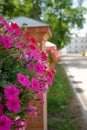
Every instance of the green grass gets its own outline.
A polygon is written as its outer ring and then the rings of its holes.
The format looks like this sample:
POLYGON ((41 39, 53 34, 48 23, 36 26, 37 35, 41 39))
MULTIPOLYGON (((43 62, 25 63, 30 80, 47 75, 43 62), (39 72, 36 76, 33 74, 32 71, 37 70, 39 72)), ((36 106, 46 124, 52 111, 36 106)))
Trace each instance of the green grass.
POLYGON ((72 102, 74 95, 71 87, 70 86, 69 82, 63 67, 61 64, 58 64, 56 67, 57 74, 55 75, 54 79, 53 86, 50 87, 50 90, 47 97, 48 104, 47 102, 48 108, 47 106, 48 110, 48 130, 79 130, 78 126, 75 121, 74 116, 71 114, 70 113, 69 107, 71 102, 72 102))

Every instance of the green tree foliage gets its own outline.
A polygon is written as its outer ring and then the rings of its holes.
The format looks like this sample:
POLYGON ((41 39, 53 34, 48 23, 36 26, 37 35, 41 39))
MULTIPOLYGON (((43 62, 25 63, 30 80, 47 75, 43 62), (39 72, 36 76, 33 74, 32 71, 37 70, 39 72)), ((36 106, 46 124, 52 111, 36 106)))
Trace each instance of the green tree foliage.
MULTIPOLYGON (((40 0, 30 0, 31 10, 30 11, 29 10, 28 11, 26 10, 26 13, 31 12, 30 15, 27 15, 38 20, 40 19, 40 15, 41 15, 41 6, 40 5, 41 4, 41 1, 40 0)), ((25 3, 25 6, 28 5, 26 3, 29 3, 29 0, 25 0, 25 2, 27 2, 25 3)), ((27 9, 27 8, 26 8, 27 9)))
POLYGON ((84 15, 86 12, 87 11, 86 8, 82 7, 82 4, 84 0, 77 0, 77 2, 75 3, 76 0, 0 0, 0 14, 5 16, 6 17, 10 18, 22 15, 25 16, 30 17, 35 19, 44 21, 50 24, 52 28, 52 36, 50 40, 55 43, 59 47, 65 45, 69 39, 70 31, 71 28, 76 27, 82 28, 83 27, 84 19, 84 15))
POLYGON ((0 14, 6 16, 4 17, 10 18, 21 15, 26 16, 28 16, 39 20, 40 19, 41 11, 41 5, 42 1, 40 0, 0 0, 0 14))
POLYGON ((52 35, 53 37, 51 39, 52 42, 56 43, 58 47, 65 45, 69 39, 70 31, 70 29, 75 27, 82 28, 85 21, 83 14, 85 14, 87 10, 85 10, 87 9, 81 6, 83 1, 82 0, 78 0, 77 3, 76 2, 74 6, 73 4, 74 0, 48 0, 46 4, 47 8, 46 6, 47 9, 44 14, 44 20, 50 23, 52 27, 52 35))
POLYGON ((0 0, 0 15, 3 15, 8 17, 12 17, 14 10, 15 6, 13 2, 13 0, 0 0))

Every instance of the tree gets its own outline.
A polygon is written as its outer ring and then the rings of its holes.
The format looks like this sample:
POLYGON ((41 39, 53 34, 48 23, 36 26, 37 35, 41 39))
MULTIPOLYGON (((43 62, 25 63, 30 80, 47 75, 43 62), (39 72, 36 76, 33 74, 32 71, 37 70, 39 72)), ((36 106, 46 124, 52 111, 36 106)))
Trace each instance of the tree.
POLYGON ((0 15, 3 15, 9 18, 10 16, 11 18, 14 13, 14 10, 16 7, 14 3, 14 0, 0 0, 0 15))
POLYGON ((77 6, 73 5, 74 1, 74 0, 48 0, 45 7, 47 8, 47 9, 44 14, 44 20, 49 23, 51 24, 52 30, 52 38, 50 40, 55 43, 56 43, 58 47, 64 46, 67 42, 69 40, 70 30, 70 29, 75 27, 76 25, 78 28, 82 28, 83 26, 83 24, 85 20, 83 14, 85 14, 87 10, 85 10, 87 9, 81 6, 83 1, 82 0, 78 0, 77 2, 77 6))

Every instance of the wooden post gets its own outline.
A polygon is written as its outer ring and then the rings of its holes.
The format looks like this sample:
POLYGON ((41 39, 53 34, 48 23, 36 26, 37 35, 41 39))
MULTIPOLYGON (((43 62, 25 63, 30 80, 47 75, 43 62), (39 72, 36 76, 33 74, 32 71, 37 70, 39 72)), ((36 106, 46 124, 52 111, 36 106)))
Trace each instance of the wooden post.
POLYGON ((47 130, 47 94, 44 94, 44 102, 45 100, 43 107, 43 130, 47 130))
POLYGON ((26 130, 47 130, 47 97, 45 93, 44 96, 44 104, 43 106, 40 100, 35 101, 31 101, 33 102, 33 104, 34 102, 37 107, 39 111, 39 113, 37 117, 33 116, 29 117, 27 121, 28 125, 27 123, 27 127, 26 130))

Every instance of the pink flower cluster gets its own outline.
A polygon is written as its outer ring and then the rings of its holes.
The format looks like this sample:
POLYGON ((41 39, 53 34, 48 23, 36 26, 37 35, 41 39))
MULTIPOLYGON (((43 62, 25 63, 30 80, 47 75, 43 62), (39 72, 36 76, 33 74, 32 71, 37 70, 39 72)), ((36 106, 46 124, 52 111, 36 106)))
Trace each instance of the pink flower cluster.
POLYGON ((0 117, 0 130, 10 130, 10 128, 13 123, 13 122, 8 116, 4 115, 3 115, 1 116, 0 117))
POLYGON ((18 97, 20 93, 20 90, 15 87, 17 86, 11 85, 7 87, 5 87, 4 91, 6 99, 7 99, 6 104, 7 107, 9 111, 17 112, 20 111, 20 101, 18 97))
POLYGON ((52 65, 52 67, 56 65, 56 62, 57 64, 60 60, 60 53, 59 55, 58 51, 56 47, 46 47, 46 50, 48 54, 49 60, 50 61, 50 55, 53 60, 53 63, 51 60, 51 63, 49 64, 51 64, 50 68, 52 65))
MULTIPOLYGON (((27 111, 28 111, 30 116, 34 115, 33 114, 37 115, 37 110, 35 106, 29 101, 26 101, 27 104, 25 104, 25 97, 27 100, 27 96, 31 96, 34 101, 36 99, 36 95, 40 95, 39 96, 43 105, 44 101, 43 94, 44 93, 49 91, 49 85, 52 85, 52 80, 55 74, 55 72, 54 68, 48 68, 48 58, 46 53, 40 48, 39 48, 37 43, 35 39, 30 37, 29 38, 29 33, 26 31, 21 29, 17 24, 13 23, 11 23, 11 27, 0 15, 0 24, 1 28, 0 32, 0 49, 2 49, 9 52, 10 50, 12 51, 13 49, 17 51, 11 55, 10 58, 15 58, 18 62, 19 63, 17 66, 18 68, 20 64, 20 67, 21 69, 17 71, 16 77, 14 76, 16 71, 11 70, 9 70, 13 72, 12 75, 12 76, 16 78, 16 82, 15 83, 13 82, 9 83, 10 81, 8 81, 8 77, 6 78, 6 82, 11 85, 9 85, 2 87, 2 91, 3 89, 0 99, 0 130, 10 130, 12 125, 14 124, 15 117, 17 116, 17 112, 19 116, 22 110, 24 112, 27 111), (2 27, 7 32, 5 33, 4 34, 2 27), (4 99, 4 103, 2 100, 2 97, 4 99), (18 52, 18 55, 15 53, 18 52), (10 115, 13 114, 13 116, 10 115), (7 114, 5 113, 8 112, 7 114), (13 118, 14 116, 14 120, 13 118)), ((17 125, 20 124, 21 120, 21 118, 17 123, 17 125)), ((4 61, 6 57, 3 57, 4 61)), ((14 66, 15 70, 17 69, 14 66)), ((7 56, 9 55, 4 55, 7 56)))
POLYGON ((18 82, 24 87, 28 87, 30 84, 30 82, 27 76, 23 75, 22 73, 18 73, 17 78, 18 82))

